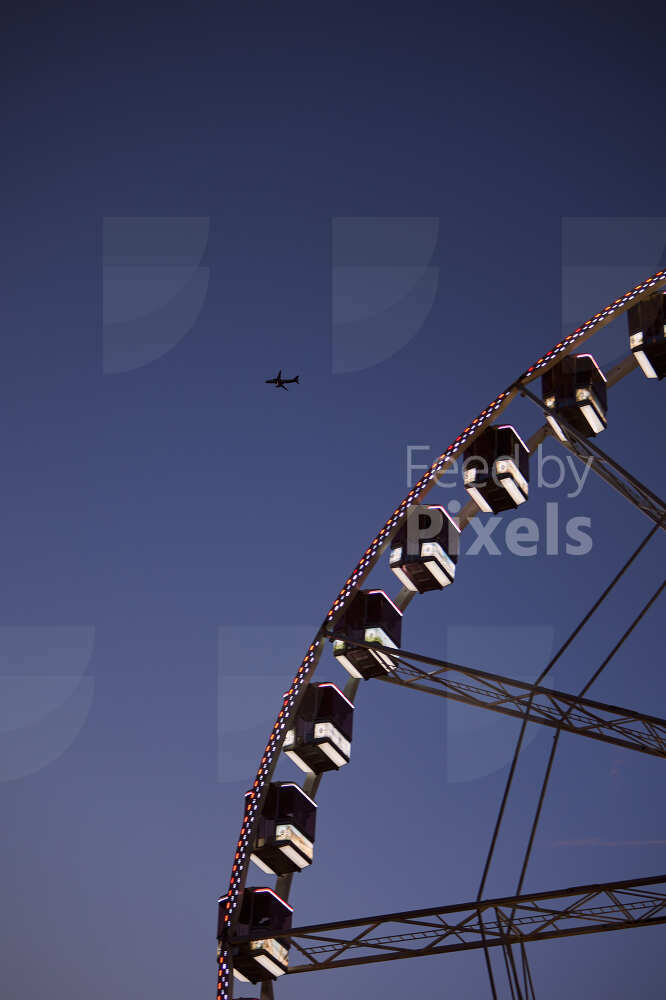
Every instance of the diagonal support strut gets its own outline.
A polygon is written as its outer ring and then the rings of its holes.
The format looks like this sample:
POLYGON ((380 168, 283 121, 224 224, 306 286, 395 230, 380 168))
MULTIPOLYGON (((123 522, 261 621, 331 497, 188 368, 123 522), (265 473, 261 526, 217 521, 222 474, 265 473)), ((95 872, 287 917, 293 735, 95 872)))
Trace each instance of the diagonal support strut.
MULTIPOLYGON (((394 672, 380 679, 385 682, 435 695, 533 722, 662 758, 666 756, 666 720, 616 706, 516 680, 501 675, 424 656, 401 649, 389 651, 400 663, 394 672), (422 664, 434 667, 430 672, 415 665, 422 664)), ((351 640, 343 634, 326 633, 328 638, 343 638, 349 645, 373 649, 373 644, 351 640)))

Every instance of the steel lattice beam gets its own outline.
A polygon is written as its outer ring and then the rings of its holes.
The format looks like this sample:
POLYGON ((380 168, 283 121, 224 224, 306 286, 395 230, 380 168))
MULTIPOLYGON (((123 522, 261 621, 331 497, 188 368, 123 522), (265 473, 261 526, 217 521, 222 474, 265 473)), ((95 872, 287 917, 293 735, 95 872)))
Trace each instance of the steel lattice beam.
MULTIPOLYGON (((395 671, 380 679, 387 683, 425 692, 503 714, 537 723, 658 757, 666 757, 666 720, 548 688, 534 685, 489 672, 423 656, 397 648, 394 653, 400 662, 395 671), (430 672, 413 665, 410 660, 435 667, 430 672)), ((350 645, 373 649, 372 644, 352 641, 339 634, 350 645)))
MULTIPOLYGON (((287 973, 292 974, 483 948, 481 919, 486 947, 497 947, 614 930, 651 926, 666 922, 666 874, 653 877, 581 886, 529 894, 296 928, 279 935, 290 940, 292 964, 296 950, 305 961, 301 965, 291 964, 287 973)), ((271 932, 246 938, 237 938, 234 943, 271 937, 271 932)))
MULTIPOLYGON (((666 503, 597 446, 577 432, 573 427, 558 415, 558 422, 567 436, 567 440, 558 442, 578 458, 638 509, 655 523, 665 528, 666 503)), ((520 392, 537 405, 545 414, 549 413, 544 403, 524 386, 520 392)))
POLYGON ((632 477, 607 455, 581 437, 574 438, 572 434, 571 440, 559 442, 610 485, 639 510, 654 522, 666 528, 663 522, 666 514, 666 504, 643 485, 632 477))

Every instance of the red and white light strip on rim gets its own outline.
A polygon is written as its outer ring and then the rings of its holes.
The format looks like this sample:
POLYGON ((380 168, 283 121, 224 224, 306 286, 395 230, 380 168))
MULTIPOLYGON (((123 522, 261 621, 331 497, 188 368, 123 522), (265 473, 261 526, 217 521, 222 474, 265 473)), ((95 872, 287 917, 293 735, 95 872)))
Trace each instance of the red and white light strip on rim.
MULTIPOLYGON (((628 308, 634 300, 638 300, 666 285, 666 270, 657 272, 608 305, 541 357, 510 387, 495 398, 464 430, 434 462, 399 505, 367 548, 337 596, 326 616, 326 624, 332 625, 336 616, 345 606, 372 566, 379 553, 412 507, 432 485, 437 476, 490 421, 498 410, 504 409, 515 395, 519 384, 529 382, 557 361, 560 355, 570 352, 575 346, 628 308)), ((234 859, 225 907, 224 925, 229 932, 233 926, 233 919, 250 860, 250 847, 258 812, 263 802, 264 794, 291 720, 295 702, 304 684, 308 682, 316 664, 318 650, 323 640, 318 633, 310 646, 287 692, 262 757, 253 787, 246 797, 245 812, 234 859)), ((218 958, 217 1000, 229 1000, 232 971, 228 946, 221 946, 218 958)))

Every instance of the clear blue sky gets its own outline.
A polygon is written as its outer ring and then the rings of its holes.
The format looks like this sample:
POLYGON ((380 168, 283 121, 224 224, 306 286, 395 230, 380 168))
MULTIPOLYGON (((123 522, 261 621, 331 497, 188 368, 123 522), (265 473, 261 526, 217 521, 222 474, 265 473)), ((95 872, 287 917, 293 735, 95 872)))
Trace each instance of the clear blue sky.
MULTIPOLYGON (((10 97, 4 108, 2 530, 0 635, 1 953, 6 994, 24 999, 85 997, 213 1000, 217 895, 226 890, 244 799, 284 691, 338 589, 407 487, 408 446, 416 463, 432 460, 491 399, 558 339, 665 260, 662 44, 648 4, 587 14, 574 4, 510 14, 483 3, 448 14, 434 4, 388 5, 373 15, 352 5, 261 4, 240 12, 209 4, 145 14, 122 6, 21 12, 6 27, 3 65, 10 97), (263 384, 279 368, 302 379, 288 394, 263 384)), ((518 724, 370 681, 359 692, 351 764, 321 783, 315 864, 293 882, 297 925, 474 898, 518 724)), ((501 556, 463 554, 455 586, 413 601, 404 619, 404 646, 522 678, 534 677, 650 525, 592 476, 577 497, 571 472, 559 489, 539 488, 532 467, 532 495, 522 514, 538 522, 541 538, 534 557, 511 556, 498 529, 501 556), (545 503, 558 503, 559 518, 590 517, 592 550, 580 557, 545 552, 545 503)), ((655 874, 666 868, 662 761, 565 735, 560 747, 526 883, 527 890, 655 874)), ((628 996, 663 997, 662 928, 544 943, 529 952, 539 997, 628 996)), ((482 956, 476 953, 283 979, 276 994, 284 1000, 489 994, 482 956)), ((664 495, 663 387, 636 373, 610 394, 609 428, 598 443, 664 495)), ((555 687, 581 688, 664 575, 660 541, 554 672, 555 687)), ((665 716, 661 606, 655 609, 591 692, 591 697, 665 716)), ((512 892, 551 739, 537 730, 530 737, 487 893, 512 892)), ((626 350, 626 320, 619 320, 589 346, 606 367, 626 350)), ((524 402, 509 413, 526 438, 539 421, 524 402)), ((326 651, 317 676, 343 683, 346 676, 326 651)), ((430 494, 437 503, 463 496, 459 486, 430 494)))

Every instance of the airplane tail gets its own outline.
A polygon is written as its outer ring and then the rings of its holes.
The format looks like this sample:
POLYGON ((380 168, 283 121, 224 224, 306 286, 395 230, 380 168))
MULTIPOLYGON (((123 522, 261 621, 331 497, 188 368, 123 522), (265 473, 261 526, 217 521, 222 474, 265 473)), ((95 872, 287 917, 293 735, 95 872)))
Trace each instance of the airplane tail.
POLYGON ((294 380, 297 383, 299 383, 299 376, 297 375, 294 380))

